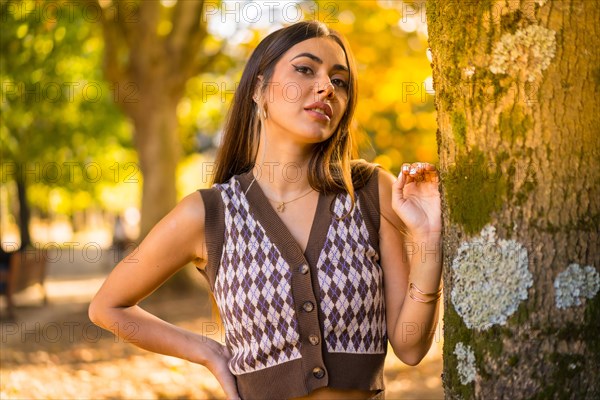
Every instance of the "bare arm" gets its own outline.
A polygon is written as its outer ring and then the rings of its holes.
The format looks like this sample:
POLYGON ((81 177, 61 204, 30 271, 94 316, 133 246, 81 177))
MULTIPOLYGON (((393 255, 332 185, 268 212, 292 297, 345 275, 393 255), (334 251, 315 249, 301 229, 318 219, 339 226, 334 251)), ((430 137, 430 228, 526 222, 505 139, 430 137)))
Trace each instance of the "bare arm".
POLYGON ((218 379, 228 398, 238 398, 235 379, 228 369, 226 363, 230 356, 224 346, 209 338, 183 329, 158 318, 139 307, 138 303, 149 295, 186 264, 193 261, 201 264, 204 245, 204 225, 205 209, 200 193, 194 192, 186 197, 152 229, 136 250, 119 262, 96 294, 89 307, 89 317, 97 325, 114 333, 141 348, 157 353, 173 356, 206 366, 218 379))
POLYGON ((431 303, 421 303, 411 299, 408 293, 409 282, 413 282, 419 288, 427 293, 434 292, 439 288, 441 277, 441 237, 439 233, 417 236, 410 236, 400 218, 392 208, 392 186, 397 178, 387 171, 379 169, 379 187, 381 219, 380 228, 380 242, 381 264, 384 271, 384 279, 386 310, 386 321, 390 343, 397 357, 408 365, 417 365, 428 352, 433 339, 438 317, 438 301, 431 303))

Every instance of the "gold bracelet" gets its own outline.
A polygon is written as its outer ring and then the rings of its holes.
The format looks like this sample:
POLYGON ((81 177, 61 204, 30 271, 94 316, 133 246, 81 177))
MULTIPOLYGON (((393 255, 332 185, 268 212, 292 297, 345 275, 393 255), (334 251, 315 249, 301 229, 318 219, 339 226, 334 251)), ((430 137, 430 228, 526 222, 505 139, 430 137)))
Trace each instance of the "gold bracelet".
POLYGON ((427 296, 434 296, 439 297, 442 291, 442 289, 441 287, 438 291, 430 293, 426 293, 419 289, 415 284, 411 282, 409 286, 410 288, 414 288, 416 291, 422 295, 427 296))
POLYGON ((435 302, 439 299, 441 295, 442 289, 441 289, 434 293, 425 293, 423 292, 419 289, 412 283, 410 283, 409 288, 409 296, 414 300, 418 302, 425 303, 430 303, 435 302), (413 293, 413 289, 417 290, 417 291, 423 295, 430 296, 436 296, 433 298, 428 300, 424 300, 418 297, 413 293))
POLYGON ((414 296, 412 292, 409 291, 409 296, 414 300, 418 302, 424 303, 428 303, 437 302, 438 300, 438 298, 436 298, 428 300, 423 300, 418 298, 414 296))
POLYGON ((424 300, 417 297, 412 293, 412 289, 409 289, 409 296, 414 300, 418 302, 424 303, 428 303, 437 302, 439 299, 439 297, 434 298, 429 300, 424 300))

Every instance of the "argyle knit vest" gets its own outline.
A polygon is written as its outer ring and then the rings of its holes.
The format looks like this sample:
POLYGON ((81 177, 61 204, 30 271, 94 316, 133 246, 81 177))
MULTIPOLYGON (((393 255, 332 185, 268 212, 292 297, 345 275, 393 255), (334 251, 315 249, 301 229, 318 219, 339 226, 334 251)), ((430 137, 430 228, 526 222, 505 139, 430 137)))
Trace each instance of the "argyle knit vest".
POLYGON ((206 267, 200 271, 208 281, 218 306, 225 330, 225 342, 232 355, 228 367, 235 376, 242 399, 286 398, 303 396, 320 387, 347 389, 383 390, 383 365, 387 349, 382 267, 379 263, 379 202, 377 178, 378 168, 374 172, 364 186, 356 191, 354 208, 345 218, 337 220, 350 211, 351 201, 348 193, 320 194, 306 250, 303 252, 256 182, 252 183, 252 171, 233 176, 227 182, 200 190, 205 206, 205 230, 208 258, 206 267))

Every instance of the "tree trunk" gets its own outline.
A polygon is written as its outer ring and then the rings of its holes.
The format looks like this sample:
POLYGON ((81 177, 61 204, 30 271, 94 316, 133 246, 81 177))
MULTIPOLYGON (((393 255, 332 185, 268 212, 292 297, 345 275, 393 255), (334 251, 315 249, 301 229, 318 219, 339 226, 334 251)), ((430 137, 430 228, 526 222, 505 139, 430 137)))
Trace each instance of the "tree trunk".
POLYGON ((19 227, 21 244, 21 248, 24 249, 28 247, 31 243, 30 228, 29 230, 30 220, 30 209, 27 197, 27 183, 21 167, 25 163, 14 163, 19 170, 17 171, 15 179, 17 188, 17 193, 19 208, 19 227))
POLYGON ((176 203, 176 170, 181 154, 181 147, 178 138, 178 123, 176 113, 177 101, 157 101, 161 97, 147 96, 141 96, 139 106, 131 116, 134 122, 135 134, 135 144, 139 157, 140 167, 144 180, 142 195, 140 236, 139 240, 143 239, 156 223, 170 211, 172 210, 176 203))
POLYGON ((438 136, 444 223, 444 365, 443 382, 447 398, 562 398, 585 399, 600 398, 600 302, 599 290, 600 245, 599 232, 600 212, 600 68, 600 3, 588 0, 540 0, 463 2, 430 0, 426 3, 429 37, 433 58, 433 73, 439 129, 438 136))

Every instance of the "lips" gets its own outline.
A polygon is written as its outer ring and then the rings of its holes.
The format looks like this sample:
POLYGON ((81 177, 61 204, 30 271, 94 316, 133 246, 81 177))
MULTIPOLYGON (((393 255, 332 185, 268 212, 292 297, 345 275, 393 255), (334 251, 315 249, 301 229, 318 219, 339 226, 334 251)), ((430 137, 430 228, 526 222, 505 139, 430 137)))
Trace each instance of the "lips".
POLYGON ((317 112, 321 111, 331 119, 333 115, 333 111, 330 105, 326 103, 322 102, 316 102, 304 108, 306 110, 312 110, 317 112))

